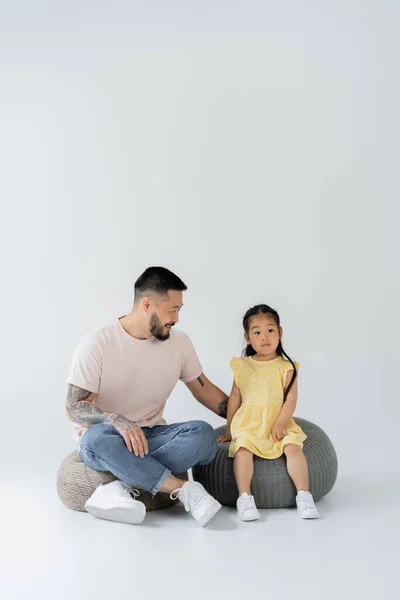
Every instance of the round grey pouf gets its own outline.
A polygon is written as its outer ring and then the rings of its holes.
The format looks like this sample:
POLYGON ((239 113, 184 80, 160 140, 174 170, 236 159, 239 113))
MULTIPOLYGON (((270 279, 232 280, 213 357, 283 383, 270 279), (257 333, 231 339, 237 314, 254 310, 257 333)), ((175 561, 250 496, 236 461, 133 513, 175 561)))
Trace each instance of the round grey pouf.
MULTIPOLYGON (((60 500, 67 508, 78 511, 85 512, 84 506, 86 502, 98 486, 109 483, 117 479, 112 473, 93 470, 81 461, 78 451, 72 451, 62 462, 59 468, 57 476, 57 489, 60 500)), ((169 498, 169 494, 160 492, 153 497, 151 493, 139 489, 140 495, 138 499, 145 504, 147 511, 156 510, 169 507, 177 503, 169 498)), ((179 475, 179 478, 187 480, 187 473, 183 475, 179 475)))
MULTIPOLYGON (((296 422, 303 430, 307 436, 303 449, 308 463, 309 473, 309 488, 315 500, 319 500, 331 490, 336 480, 338 468, 337 456, 331 441, 322 429, 309 421, 296 417, 296 422)), ((296 489, 287 472, 285 455, 273 460, 254 457, 254 473, 251 490, 258 508, 286 508, 295 506, 296 489)), ((193 468, 193 476, 195 480, 203 484, 207 491, 222 504, 228 506, 236 506, 238 492, 233 471, 233 459, 228 458, 229 441, 223 444, 218 444, 216 456, 212 462, 205 466, 197 466, 193 468)), ((215 430, 217 436, 226 432, 226 425, 215 430)))

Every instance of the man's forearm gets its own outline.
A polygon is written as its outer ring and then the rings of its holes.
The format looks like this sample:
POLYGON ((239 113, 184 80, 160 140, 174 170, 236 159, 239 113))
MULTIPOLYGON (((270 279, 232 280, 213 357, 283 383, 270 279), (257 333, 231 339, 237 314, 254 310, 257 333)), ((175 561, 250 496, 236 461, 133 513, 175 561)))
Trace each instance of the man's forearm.
POLYGON ((123 416, 113 413, 103 411, 94 405, 96 394, 73 385, 69 385, 68 390, 66 408, 68 417, 72 421, 85 427, 89 427, 95 424, 103 423, 111 425, 128 426, 132 426, 131 422, 123 416))
POLYGON ((208 380, 204 381, 200 376, 197 381, 199 382, 201 387, 196 392, 196 399, 204 406, 219 416, 226 418, 227 416, 228 396, 223 391, 208 380))

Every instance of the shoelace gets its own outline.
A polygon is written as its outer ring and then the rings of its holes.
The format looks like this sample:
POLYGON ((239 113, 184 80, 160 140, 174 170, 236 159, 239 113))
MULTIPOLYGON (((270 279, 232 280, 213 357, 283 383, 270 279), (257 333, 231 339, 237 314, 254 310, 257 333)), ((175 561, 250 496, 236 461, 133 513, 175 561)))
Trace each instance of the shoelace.
MULTIPOLYGON (((196 506, 204 497, 204 492, 201 484, 194 483, 186 488, 187 492, 181 499, 182 500, 186 510, 189 511, 191 502, 193 502, 193 506, 196 506)), ((180 495, 182 488, 179 488, 170 493, 170 498, 175 501, 180 495)))
POLYGON ((240 504, 243 509, 246 510, 249 508, 254 508, 253 498, 250 496, 246 497, 244 497, 240 499, 240 504))
POLYGON ((307 509, 308 508, 313 509, 315 508, 313 500, 310 496, 305 496, 307 497, 301 497, 299 498, 299 502, 301 505, 301 510, 307 509))
POLYGON ((170 499, 172 500, 176 500, 179 496, 179 494, 181 490, 181 488, 177 488, 177 489, 171 492, 170 495, 170 499))
POLYGON ((135 499, 140 496, 140 493, 138 489, 123 486, 123 491, 124 495, 128 495, 131 498, 135 499))

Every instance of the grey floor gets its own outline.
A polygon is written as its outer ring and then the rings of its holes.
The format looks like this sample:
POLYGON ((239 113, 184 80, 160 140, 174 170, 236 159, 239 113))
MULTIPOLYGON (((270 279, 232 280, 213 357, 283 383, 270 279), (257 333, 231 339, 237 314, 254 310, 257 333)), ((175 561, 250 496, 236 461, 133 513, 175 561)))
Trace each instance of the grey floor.
POLYGON ((148 514, 142 526, 131 526, 98 520, 90 515, 69 511, 59 503, 52 480, 32 479, 16 474, 0 483, 2 515, 1 532, 0 595, 3 600, 47 599, 102 600, 108 598, 213 598, 275 597, 280 599, 349 598, 378 600, 388 595, 392 598, 398 598, 400 519, 400 480, 382 477, 379 481, 369 481, 365 478, 339 478, 333 491, 318 504, 322 517, 317 521, 299 521, 295 510, 262 511, 261 522, 239 523, 234 509, 224 508, 206 528, 199 528, 181 506, 148 514))

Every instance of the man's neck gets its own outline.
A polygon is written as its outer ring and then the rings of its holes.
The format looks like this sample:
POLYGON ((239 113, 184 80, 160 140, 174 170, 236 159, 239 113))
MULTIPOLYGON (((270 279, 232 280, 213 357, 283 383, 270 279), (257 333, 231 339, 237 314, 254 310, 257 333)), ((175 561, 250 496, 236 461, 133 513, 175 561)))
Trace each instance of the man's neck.
POLYGON ((135 338, 140 340, 144 340, 148 339, 152 336, 149 330, 148 324, 147 320, 144 320, 136 311, 132 310, 129 314, 121 318, 120 322, 125 331, 130 335, 135 338))

